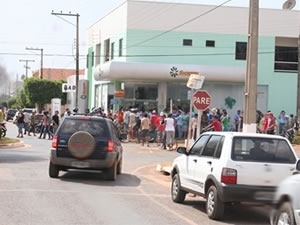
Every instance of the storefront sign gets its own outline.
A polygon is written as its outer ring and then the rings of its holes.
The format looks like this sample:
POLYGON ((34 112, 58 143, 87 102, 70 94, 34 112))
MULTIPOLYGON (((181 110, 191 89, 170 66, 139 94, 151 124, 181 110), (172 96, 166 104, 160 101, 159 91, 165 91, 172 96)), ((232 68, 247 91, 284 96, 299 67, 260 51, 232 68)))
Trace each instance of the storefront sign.
POLYGON ((120 98, 124 98, 125 94, 125 91, 120 89, 121 90, 115 90, 114 95, 114 97, 120 98))
POLYGON ((178 75, 181 76, 190 76, 192 74, 198 75, 201 73, 194 71, 190 71, 178 70, 178 68, 173 66, 170 70, 170 73, 171 77, 177 77, 178 75))
POLYGON ((180 70, 179 73, 179 75, 185 76, 189 76, 193 74, 198 75, 199 75, 199 72, 191 71, 186 71, 180 70))

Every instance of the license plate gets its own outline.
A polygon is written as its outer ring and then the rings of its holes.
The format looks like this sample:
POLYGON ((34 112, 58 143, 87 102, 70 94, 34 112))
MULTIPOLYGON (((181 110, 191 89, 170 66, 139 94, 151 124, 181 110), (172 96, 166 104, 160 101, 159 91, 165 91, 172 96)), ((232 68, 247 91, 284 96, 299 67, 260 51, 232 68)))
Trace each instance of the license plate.
POLYGON ((255 193, 254 198, 257 200, 273 200, 274 194, 273 192, 269 192, 259 191, 255 193))
POLYGON ((89 168, 90 167, 90 163, 89 162, 79 161, 74 161, 70 164, 74 167, 79 168, 89 168))

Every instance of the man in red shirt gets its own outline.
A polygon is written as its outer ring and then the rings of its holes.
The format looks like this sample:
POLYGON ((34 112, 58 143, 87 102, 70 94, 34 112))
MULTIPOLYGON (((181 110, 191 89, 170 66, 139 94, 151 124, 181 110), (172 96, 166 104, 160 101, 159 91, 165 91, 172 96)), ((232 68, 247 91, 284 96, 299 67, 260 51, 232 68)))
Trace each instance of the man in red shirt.
POLYGON ((207 126, 203 128, 203 131, 207 131, 208 130, 213 129, 213 131, 222 131, 222 126, 220 121, 219 121, 217 116, 215 115, 214 114, 212 122, 207 126))
POLYGON ((151 122, 151 130, 156 130, 157 126, 156 121, 157 123, 157 118, 159 118, 159 117, 156 112, 156 110, 153 110, 150 118, 151 122))
POLYGON ((163 112, 161 112, 159 117, 157 117, 156 122, 156 126, 157 138, 156 140, 159 147, 162 143, 163 138, 165 131, 165 124, 164 122, 165 116, 163 112))

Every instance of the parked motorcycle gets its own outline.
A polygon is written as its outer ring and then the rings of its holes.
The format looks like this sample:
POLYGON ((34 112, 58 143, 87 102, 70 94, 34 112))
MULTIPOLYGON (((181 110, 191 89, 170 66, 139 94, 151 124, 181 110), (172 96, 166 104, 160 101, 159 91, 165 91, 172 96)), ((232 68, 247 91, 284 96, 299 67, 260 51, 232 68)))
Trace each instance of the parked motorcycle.
POLYGON ((1 132, 1 137, 5 137, 6 135, 7 130, 6 125, 6 123, 5 122, 1 122, 0 124, 1 132))

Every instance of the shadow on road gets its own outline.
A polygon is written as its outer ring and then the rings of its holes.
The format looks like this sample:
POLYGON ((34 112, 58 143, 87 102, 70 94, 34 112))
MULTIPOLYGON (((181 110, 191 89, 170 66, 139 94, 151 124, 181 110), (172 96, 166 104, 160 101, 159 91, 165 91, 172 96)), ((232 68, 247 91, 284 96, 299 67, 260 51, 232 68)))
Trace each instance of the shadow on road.
POLYGON ((90 185, 101 186, 122 186, 135 187, 140 185, 141 181, 138 177, 130 174, 122 174, 118 175, 116 181, 109 181, 105 180, 104 175, 102 172, 94 171, 85 171, 69 170, 59 177, 62 181, 72 182, 77 183, 81 183, 90 185))
MULTIPOLYGON (((238 205, 226 205, 225 208, 224 216, 221 221, 227 224, 252 225, 258 225, 269 224, 269 217, 270 209, 268 206, 258 205, 240 204, 236 204, 238 205)), ((206 201, 201 199, 202 198, 195 197, 197 198, 190 200, 186 200, 183 204, 188 205, 206 214, 206 201)))

